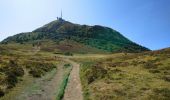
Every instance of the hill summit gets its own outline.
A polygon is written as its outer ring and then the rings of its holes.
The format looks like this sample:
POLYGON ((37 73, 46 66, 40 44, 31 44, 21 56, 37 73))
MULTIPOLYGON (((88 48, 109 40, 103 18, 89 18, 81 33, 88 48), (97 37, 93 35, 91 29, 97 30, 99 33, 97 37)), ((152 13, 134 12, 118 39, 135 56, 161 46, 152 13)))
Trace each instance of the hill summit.
MULTIPOLYGON (((125 37, 115 30, 114 30, 110 28, 98 25, 91 26, 85 25, 81 25, 72 23, 61 18, 58 19, 47 24, 31 32, 23 33, 22 33, 9 37, 2 41, 2 43, 24 43, 28 43, 37 41, 42 42, 40 41, 49 40, 58 43, 62 41, 66 41, 70 43, 71 45, 74 41, 74 43, 79 44, 100 50, 102 50, 108 52, 137 52, 148 51, 149 49, 145 47, 139 45, 131 41, 125 37)), ((78 49, 81 49, 82 45, 81 47, 78 49)))

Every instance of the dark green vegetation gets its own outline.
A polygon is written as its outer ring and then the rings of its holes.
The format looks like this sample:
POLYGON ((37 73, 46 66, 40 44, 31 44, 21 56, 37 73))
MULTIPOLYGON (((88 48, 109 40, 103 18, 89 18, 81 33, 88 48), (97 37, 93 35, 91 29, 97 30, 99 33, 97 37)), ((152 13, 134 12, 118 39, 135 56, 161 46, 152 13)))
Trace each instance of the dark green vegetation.
POLYGON ((133 100, 131 99, 140 100, 169 100, 170 96, 170 49, 165 49, 163 50, 150 52, 130 54, 115 54, 111 57, 106 59, 107 58, 99 59, 74 59, 82 63, 81 70, 80 74, 83 87, 84 96, 85 100, 133 100))
POLYGON ((129 40, 123 36, 118 32, 110 28, 97 25, 93 26, 82 25, 74 24, 64 20, 60 19, 52 22, 42 27, 37 29, 32 32, 25 33, 21 33, 14 36, 9 37, 1 42, 4 44, 7 44, 12 42, 21 43, 19 44, 30 43, 34 46, 38 44, 38 46, 44 46, 43 40, 52 41, 53 41, 53 46, 52 44, 50 48, 54 48, 52 49, 44 48, 44 50, 53 50, 57 48, 60 51, 68 52, 87 53, 91 52, 94 53, 114 52, 135 52, 148 51, 148 49, 137 44, 129 40), (64 40, 64 44, 62 44, 63 42, 64 40))
POLYGON ((4 45, 0 45, 0 97, 5 95, 7 93, 13 88, 20 82, 23 80, 24 75, 30 75, 34 77, 40 77, 46 74, 46 72, 48 72, 55 68, 56 68, 57 61, 54 57, 47 54, 45 53, 47 52, 38 51, 38 49, 36 49, 29 44, 22 45, 18 44, 8 44, 4 45))

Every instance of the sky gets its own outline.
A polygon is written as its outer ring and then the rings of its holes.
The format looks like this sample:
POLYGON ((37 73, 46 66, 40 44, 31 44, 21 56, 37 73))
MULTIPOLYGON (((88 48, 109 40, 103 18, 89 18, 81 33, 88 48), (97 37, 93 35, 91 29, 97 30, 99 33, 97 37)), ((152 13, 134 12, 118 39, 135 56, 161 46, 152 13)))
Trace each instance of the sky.
POLYGON ((70 21, 74 23, 90 25, 100 25, 110 27, 120 32, 120 33, 134 42, 135 42, 150 49, 155 50, 163 48, 170 47, 170 0, 0 0, 0 41, 1 41, 9 36, 15 35, 15 34, 23 32, 29 32, 35 30, 35 29, 44 25, 56 19, 56 17, 60 15, 61 9, 63 12, 63 18, 68 21, 70 21))

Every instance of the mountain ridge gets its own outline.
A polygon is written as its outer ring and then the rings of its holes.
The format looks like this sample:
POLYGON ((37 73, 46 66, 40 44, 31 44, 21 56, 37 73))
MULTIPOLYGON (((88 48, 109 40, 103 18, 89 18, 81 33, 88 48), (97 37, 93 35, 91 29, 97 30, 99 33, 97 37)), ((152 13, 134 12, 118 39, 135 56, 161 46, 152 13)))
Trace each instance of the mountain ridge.
POLYGON ((22 33, 9 37, 3 40, 2 43, 8 43, 12 42, 21 43, 25 43, 31 41, 35 41, 39 40, 40 41, 46 39, 53 40, 53 41, 72 40, 82 44, 86 45, 99 49, 110 52, 136 52, 149 51, 149 49, 133 42, 127 38, 125 37, 120 33, 115 30, 108 27, 103 26, 99 25, 90 26, 86 25, 75 24, 68 21, 66 21, 63 19, 60 19, 53 21, 43 26, 32 31, 33 32, 22 33))

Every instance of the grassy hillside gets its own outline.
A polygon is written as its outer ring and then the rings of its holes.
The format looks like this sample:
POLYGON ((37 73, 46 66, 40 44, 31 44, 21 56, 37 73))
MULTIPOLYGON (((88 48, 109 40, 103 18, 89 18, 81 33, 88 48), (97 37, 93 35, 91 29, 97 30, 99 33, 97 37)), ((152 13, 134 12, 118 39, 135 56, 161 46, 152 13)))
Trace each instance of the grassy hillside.
POLYGON ((0 45, 0 97, 5 95, 7 93, 14 87, 15 87, 17 83, 21 82, 23 79, 24 75, 28 74, 27 73, 33 77, 38 78, 44 75, 55 68, 57 68, 57 64, 59 61, 52 56, 51 57, 48 53, 41 51, 37 52, 39 51, 31 46, 33 45, 27 44, 23 45, 17 44, 9 44, 7 45, 0 45))
POLYGON ((131 99, 140 100, 169 100, 170 96, 170 49, 165 49, 163 50, 143 53, 129 54, 114 54, 112 57, 99 59, 93 58, 89 59, 74 59, 82 64, 81 68, 81 72, 80 72, 84 95, 85 100, 133 100, 131 99))
POLYGON ((88 51, 89 50, 95 50, 92 48, 97 48, 95 49, 98 51, 117 52, 137 52, 146 51, 150 50, 137 44, 133 42, 126 38, 118 32, 110 28, 97 25, 93 26, 82 25, 74 24, 70 22, 63 20, 60 19, 52 22, 42 27, 37 29, 32 32, 24 33, 22 33, 9 37, 1 42, 4 44, 10 43, 12 42, 24 44, 23 43, 38 41, 47 40, 51 40, 57 43, 61 41, 67 41, 67 40, 76 42, 83 46, 79 49, 81 49, 85 46, 89 47, 88 51), (97 49, 101 49, 99 50, 97 50, 97 49))
MULTIPOLYGON (((41 40, 40 50, 43 51, 48 52, 52 52, 58 54, 60 54, 69 52, 75 54, 73 53, 85 54, 90 53, 90 54, 94 53, 99 54, 104 54, 109 52, 102 50, 86 45, 85 45, 81 43, 75 42, 77 41, 69 40, 64 40, 57 42, 56 42, 49 40, 43 40, 42 42, 41 40)), ((30 44, 32 44, 31 42, 30 44)))

